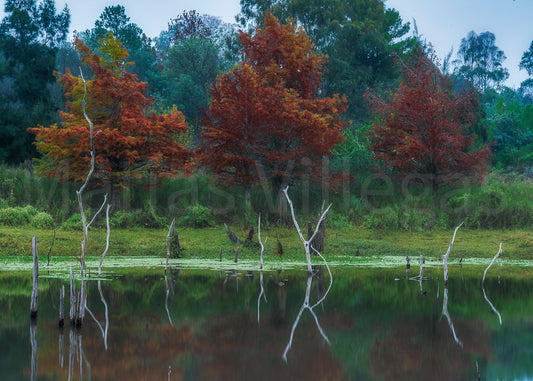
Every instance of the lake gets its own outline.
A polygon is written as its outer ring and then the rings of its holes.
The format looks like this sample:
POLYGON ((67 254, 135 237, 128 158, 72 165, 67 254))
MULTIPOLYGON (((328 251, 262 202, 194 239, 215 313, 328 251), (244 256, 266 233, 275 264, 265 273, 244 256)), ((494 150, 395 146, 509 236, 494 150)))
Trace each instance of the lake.
POLYGON ((161 269, 125 271, 122 275, 108 276, 99 282, 93 278, 88 279, 88 309, 82 329, 71 328, 67 322, 62 330, 58 329, 59 290, 63 284, 67 290, 65 309, 68 318, 68 281, 67 276, 42 273, 39 284, 39 312, 36 324, 30 324, 31 273, 0 273, 0 380, 392 380, 533 380, 533 282, 530 276, 508 275, 507 268, 496 265, 491 268, 482 288, 483 268, 451 266, 447 289, 443 287, 442 268, 428 266, 420 283, 418 264, 406 275, 406 268, 332 268, 332 286, 327 269, 316 267, 314 277, 308 278, 306 269, 273 271, 170 269, 166 277, 161 269))

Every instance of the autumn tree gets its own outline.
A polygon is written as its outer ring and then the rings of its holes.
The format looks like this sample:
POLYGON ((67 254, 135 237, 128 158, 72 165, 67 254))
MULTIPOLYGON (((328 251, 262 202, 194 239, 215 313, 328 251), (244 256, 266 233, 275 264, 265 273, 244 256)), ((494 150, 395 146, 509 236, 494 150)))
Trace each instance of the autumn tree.
POLYGON ((203 122, 203 145, 200 149, 201 161, 227 185, 244 186, 246 203, 250 207, 250 190, 253 185, 269 184, 277 197, 279 209, 283 200, 282 189, 292 180, 304 177, 319 179, 322 173, 321 167, 323 158, 328 156, 332 148, 342 140, 341 133, 345 124, 338 118, 346 107, 346 101, 338 96, 327 98, 318 98, 325 57, 313 53, 312 45, 307 35, 292 24, 281 25, 273 15, 267 14, 264 23, 264 29, 257 29, 253 36, 241 32, 240 37, 246 60, 226 74, 219 76, 211 92, 212 99, 203 122))
POLYGON ((395 170, 397 175, 404 178, 411 176, 430 185, 435 197, 441 184, 454 182, 466 176, 480 177, 484 172, 489 154, 489 148, 485 146, 478 149, 473 148, 474 137, 467 134, 468 127, 476 123, 479 113, 479 102, 471 89, 463 89, 458 93, 453 90, 450 82, 442 74, 431 57, 420 51, 418 57, 403 67, 402 81, 397 92, 388 101, 370 96, 377 112, 377 118, 373 125, 373 135, 371 147, 377 159, 383 161, 386 166, 395 170))
MULTIPOLYGON (((93 78, 87 82, 87 114, 94 124, 94 143, 96 160, 94 178, 115 190, 125 186, 127 179, 144 175, 163 176, 175 176, 177 171, 187 168, 187 163, 190 156, 189 152, 175 140, 188 129, 183 116, 177 109, 168 114, 158 115, 151 112, 152 99, 146 96, 148 89, 146 83, 138 81, 136 75, 126 72, 126 62, 128 54, 124 46, 110 33, 101 43, 101 56, 94 53, 79 39, 75 39, 75 45, 82 58, 82 62, 92 70, 93 78)), ((89 131, 82 110, 84 87, 82 79, 68 71, 58 79, 65 90, 67 99, 66 111, 59 111, 62 122, 58 125, 29 129, 36 137, 38 150, 45 155, 38 162, 38 171, 49 176, 60 174, 71 180, 78 181, 85 177, 90 160, 88 153, 89 141, 89 131)))
POLYGON ((323 95, 328 96, 337 93, 346 94, 350 106, 346 112, 351 120, 364 120, 368 118, 368 110, 364 97, 364 92, 368 87, 377 88, 381 86, 390 87, 390 83, 398 80, 398 73, 394 65, 393 56, 403 56, 417 46, 416 39, 408 37, 409 23, 404 23, 396 9, 387 8, 385 1, 380 0, 241 0, 241 12, 237 17, 242 25, 251 24, 262 25, 265 13, 272 12, 281 22, 292 20, 303 28, 319 53, 328 56, 322 87, 323 95))

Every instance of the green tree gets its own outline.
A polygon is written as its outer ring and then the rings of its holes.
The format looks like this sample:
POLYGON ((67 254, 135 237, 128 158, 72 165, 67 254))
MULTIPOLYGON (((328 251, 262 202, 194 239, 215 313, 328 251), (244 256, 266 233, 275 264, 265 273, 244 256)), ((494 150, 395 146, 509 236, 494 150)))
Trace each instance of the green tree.
POLYGON ((530 45, 528 50, 523 53, 521 60, 519 64, 519 68, 525 70, 530 77, 533 76, 533 40, 530 45))
POLYGON ((79 36, 92 50, 96 51, 101 44, 100 41, 112 33, 114 37, 121 41, 129 53, 129 61, 136 64, 128 66, 128 71, 138 76, 140 80, 146 81, 153 92, 157 92, 161 84, 160 72, 157 68, 156 54, 151 41, 137 24, 130 22, 130 18, 126 13, 124 6, 120 5, 114 6, 107 6, 99 17, 95 22, 94 28, 82 32, 79 36))
POLYGON ((34 138, 25 130, 29 127, 41 123, 51 123, 56 120, 56 109, 60 106, 55 101, 56 97, 53 93, 55 80, 53 73, 55 68, 57 48, 66 38, 70 19, 68 8, 57 14, 52 0, 46 0, 38 4, 36 0, 21 1, 9 0, 5 4, 5 16, 0 25, 0 160, 15 164, 29 159, 37 154, 32 144, 34 138))
POLYGON ((466 37, 462 39, 458 53, 458 58, 456 62, 456 74, 464 77, 471 82, 474 87, 483 93, 488 89, 492 87, 498 88, 509 76, 507 69, 503 67, 503 62, 506 58, 504 52, 495 45, 495 35, 489 31, 478 34, 471 30, 466 37))
POLYGON ((349 102, 348 117, 358 120, 366 119, 368 113, 363 94, 369 86, 377 90, 380 86, 390 87, 392 81, 397 78, 393 57, 397 55, 402 56, 418 44, 414 38, 404 38, 409 30, 409 24, 403 23, 399 14, 395 9, 387 9, 383 0, 280 0, 241 0, 242 9, 238 19, 242 24, 260 24, 268 9, 283 22, 292 19, 302 27, 310 37, 318 52, 328 56, 322 88, 325 95, 340 93, 347 95, 349 102))
MULTIPOLYGON (((167 109, 175 105, 185 114, 190 123, 194 123, 201 118, 208 105, 209 97, 208 91, 215 81, 218 74, 225 71, 234 64, 233 56, 228 43, 236 35, 233 26, 224 23, 218 18, 207 15, 200 16, 196 11, 182 12, 182 14, 171 20, 168 30, 161 33, 156 44, 161 65, 163 69, 164 87, 159 102, 160 107, 167 109)), ((198 129, 194 129, 193 133, 198 133, 198 129)))

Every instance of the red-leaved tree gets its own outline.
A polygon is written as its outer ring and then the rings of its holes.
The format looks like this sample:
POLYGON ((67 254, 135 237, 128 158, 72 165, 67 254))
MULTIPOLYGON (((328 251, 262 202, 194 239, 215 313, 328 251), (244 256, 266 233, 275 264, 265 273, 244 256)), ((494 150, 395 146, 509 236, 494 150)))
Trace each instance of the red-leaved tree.
POLYGON ((370 95, 378 118, 373 124, 371 148, 377 159, 383 161, 387 167, 394 169, 399 177, 413 176, 432 186, 433 196, 437 194, 440 185, 446 183, 452 184, 469 175, 479 179, 485 172, 490 151, 488 145, 474 150, 473 144, 475 136, 467 134, 469 128, 478 122, 480 105, 475 93, 468 87, 455 92, 450 82, 442 73, 430 57, 420 51, 414 59, 403 68, 401 85, 388 102, 370 95))
POLYGON ((312 45, 307 35, 292 24, 282 25, 273 15, 267 14, 263 29, 258 29, 253 36, 241 32, 240 37, 246 60, 226 74, 219 76, 211 92, 212 99, 203 122, 203 145, 199 150, 201 161, 227 185, 239 185, 244 187, 246 204, 250 206, 250 190, 253 185, 269 184, 278 198, 278 208, 283 198, 281 190, 292 180, 304 177, 319 179, 322 174, 321 166, 323 158, 329 156, 332 148, 342 140, 342 131, 346 124, 338 118, 346 107, 346 101, 338 96, 327 98, 318 98, 324 57, 314 54, 312 45))
MULTIPOLYGON (((149 175, 156 176, 176 176, 178 171, 188 169, 190 152, 177 142, 178 137, 188 130, 183 114, 175 110, 168 114, 157 115, 149 111, 154 100, 147 97, 147 83, 138 81, 137 76, 126 71, 126 60, 128 53, 119 40, 110 35, 101 41, 101 55, 94 54, 80 39, 75 39, 75 44, 84 64, 91 68, 93 79, 87 81, 86 111, 94 126, 95 171, 93 176, 98 182, 108 186, 115 191, 126 185, 128 179, 149 175)), ((86 177, 90 164, 88 124, 83 114, 82 108, 84 85, 82 78, 67 72, 58 79, 66 93, 66 112, 60 111, 61 124, 48 127, 39 126, 28 130, 36 135, 36 146, 44 155, 38 162, 38 171, 49 176, 60 174, 62 179, 78 181, 86 177)))

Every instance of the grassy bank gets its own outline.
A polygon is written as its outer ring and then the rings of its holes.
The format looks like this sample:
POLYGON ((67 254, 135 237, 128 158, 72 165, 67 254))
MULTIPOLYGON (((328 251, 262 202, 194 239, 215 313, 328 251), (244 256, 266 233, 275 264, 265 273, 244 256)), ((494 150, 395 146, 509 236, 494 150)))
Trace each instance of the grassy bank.
MULTIPOLYGON (((355 226, 340 228, 327 228, 324 255, 329 261, 341 258, 345 260, 355 256, 358 249, 361 257, 386 256, 404 256, 417 257, 420 253, 430 259, 439 259, 447 249, 453 230, 433 230, 426 232, 411 232, 399 231, 389 232, 367 229, 355 226)), ((461 228, 457 234, 452 257, 477 258, 491 258, 498 250, 499 243, 503 242, 503 251, 502 258, 517 260, 533 260, 533 236, 529 230, 485 230, 461 228)), ((164 257, 166 252, 165 239, 167 231, 163 229, 151 229, 134 228, 130 229, 113 229, 111 233, 109 256, 164 257)), ((221 247, 224 260, 233 260, 235 246, 229 240, 222 225, 202 229, 184 228, 178 229, 179 236, 184 258, 197 259, 218 259, 221 247)), ((32 237, 37 234, 40 256, 46 256, 53 238, 53 230, 39 230, 29 227, 1 227, 0 232, 0 255, 5 259, 14 256, 30 258, 32 237)), ((304 261, 303 247, 294 228, 284 228, 272 227, 262 230, 262 238, 268 237, 265 254, 265 261, 272 259, 278 261, 276 233, 283 246, 283 256, 280 261, 304 261)), ((80 231, 63 231, 58 229, 51 256, 69 258, 79 254, 82 235, 80 231)), ((105 230, 95 229, 90 232, 88 255, 97 256, 102 252, 105 241, 105 230)), ((239 258, 246 260, 258 260, 259 248, 241 245, 239 258)), ((242 238, 248 234, 246 230, 235 228, 236 233, 242 238)))

